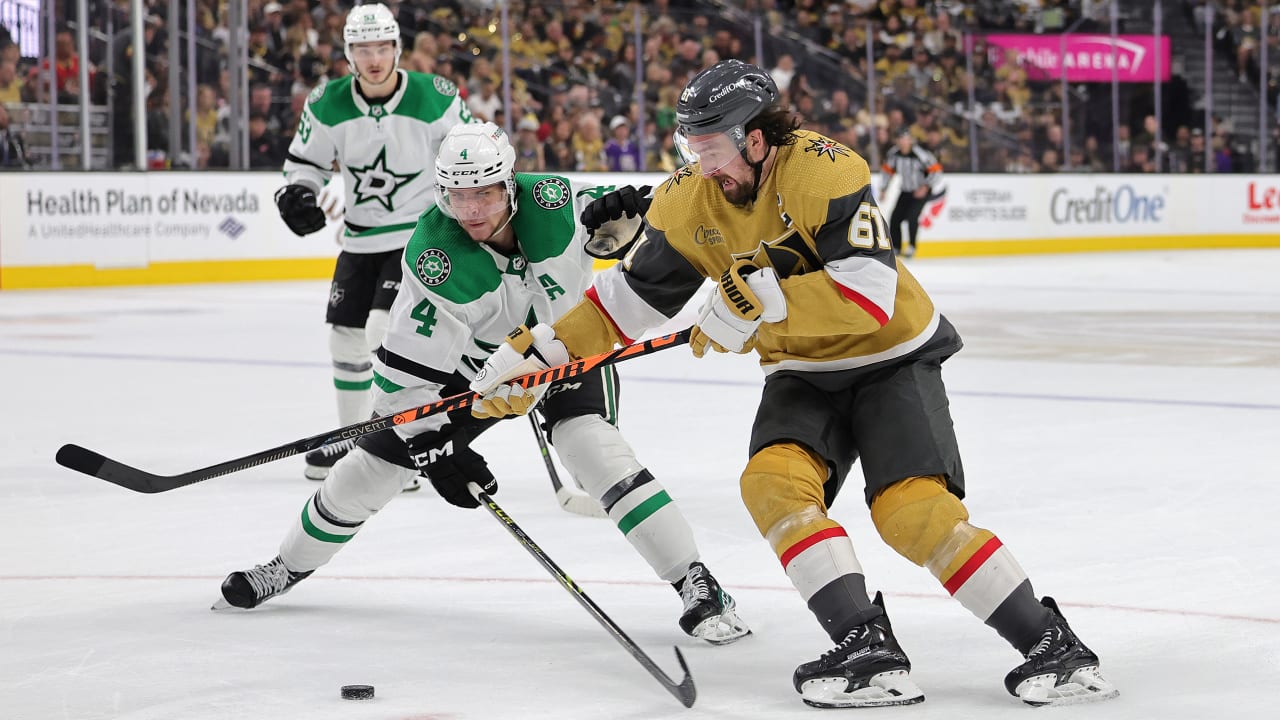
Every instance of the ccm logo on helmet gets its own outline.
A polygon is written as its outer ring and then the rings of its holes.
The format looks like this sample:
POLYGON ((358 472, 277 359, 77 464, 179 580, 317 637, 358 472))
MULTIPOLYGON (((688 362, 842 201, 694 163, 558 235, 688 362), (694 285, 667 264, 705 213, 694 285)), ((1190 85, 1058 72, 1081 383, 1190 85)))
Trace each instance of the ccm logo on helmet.
POLYGON ((457 170, 453 171, 453 174, 459 176, 467 176, 478 175, 480 172, 480 170, 476 169, 474 170, 457 170))
POLYGON ((723 274, 720 282, 726 298, 733 304, 741 314, 745 316, 756 311, 755 307, 743 294, 732 276, 730 271, 726 270, 723 274))

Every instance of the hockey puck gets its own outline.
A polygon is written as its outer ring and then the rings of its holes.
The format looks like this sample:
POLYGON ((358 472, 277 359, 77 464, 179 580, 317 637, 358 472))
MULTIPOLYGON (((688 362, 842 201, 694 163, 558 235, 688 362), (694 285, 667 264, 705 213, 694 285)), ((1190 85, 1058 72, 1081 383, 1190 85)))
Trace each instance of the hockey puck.
POLYGON ((341 695, 342 699, 357 700, 373 699, 375 691, 373 686, 369 685, 346 685, 341 687, 341 695))

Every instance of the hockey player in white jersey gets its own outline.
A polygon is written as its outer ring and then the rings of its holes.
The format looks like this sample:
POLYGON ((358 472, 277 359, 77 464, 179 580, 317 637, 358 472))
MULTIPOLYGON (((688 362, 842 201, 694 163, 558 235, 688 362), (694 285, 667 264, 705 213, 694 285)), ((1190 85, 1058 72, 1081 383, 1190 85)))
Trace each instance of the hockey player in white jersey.
MULTIPOLYGON (((344 28, 345 52, 354 74, 315 87, 305 106, 283 168, 287 184, 275 194, 282 220, 300 237, 325 227, 325 215, 317 202, 317 195, 336 171, 344 179, 344 224, 339 255, 328 298, 326 320, 331 326, 329 342, 340 425, 350 425, 371 416, 372 350, 377 348, 386 330, 388 312, 401 281, 400 256, 419 215, 436 201, 432 174, 437 146, 451 127, 473 120, 453 83, 444 77, 408 71, 397 67, 402 48, 399 26, 390 10, 382 4, 360 5, 349 11, 344 28)), ((351 443, 337 443, 307 453, 305 476, 316 481, 324 478, 335 461, 350 449, 351 443)))
MULTIPOLYGON (((591 199, 613 189, 580 185, 558 176, 514 173, 516 155, 504 131, 491 123, 455 127, 444 140, 435 164, 440 203, 422 215, 404 254, 405 281, 391 310, 389 330, 375 358, 375 410, 380 416, 462 392, 492 351, 502 344, 512 326, 553 320, 574 305, 592 281, 593 257, 620 257, 638 236, 647 192, 627 187, 594 204, 591 199), (604 213, 615 218, 590 237, 579 218, 604 213)), ((673 585, 684 601, 679 623, 685 633, 716 645, 736 641, 750 632, 735 613, 735 603, 701 562, 691 528, 661 483, 643 466, 617 428, 618 376, 613 366, 530 391, 511 392, 501 397, 500 408, 522 413, 539 401, 550 439, 574 480, 593 497, 658 576, 673 585)), ((292 524, 276 558, 253 569, 231 573, 223 583, 220 606, 251 608, 285 591, 329 561, 360 528, 399 491, 404 480, 422 474, 448 503, 467 508, 479 507, 465 486, 472 481, 493 495, 498 483, 471 442, 499 419, 463 411, 429 417, 360 438, 354 450, 341 459, 292 524)))

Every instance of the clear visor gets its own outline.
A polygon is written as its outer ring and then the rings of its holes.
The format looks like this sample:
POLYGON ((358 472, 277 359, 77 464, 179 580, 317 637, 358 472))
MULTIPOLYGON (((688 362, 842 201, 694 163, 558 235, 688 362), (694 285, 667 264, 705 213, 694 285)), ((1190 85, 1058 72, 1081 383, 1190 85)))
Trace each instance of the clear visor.
POLYGON ((445 214, 461 221, 473 221, 489 218, 507 209, 510 204, 504 182, 491 185, 475 188, 449 188, 438 186, 438 203, 445 214))
POLYGON ((736 127, 728 132, 688 136, 680 128, 675 132, 674 139, 677 150, 686 163, 699 163, 702 174, 709 175, 725 167, 739 157, 746 146, 745 137, 741 127, 736 127))

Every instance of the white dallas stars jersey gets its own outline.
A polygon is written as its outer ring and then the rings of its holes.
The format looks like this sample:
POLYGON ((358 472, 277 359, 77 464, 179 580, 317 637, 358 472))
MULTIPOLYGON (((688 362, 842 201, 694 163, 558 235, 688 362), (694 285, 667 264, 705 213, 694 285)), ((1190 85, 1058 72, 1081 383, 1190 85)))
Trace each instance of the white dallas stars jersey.
POLYGON ((452 126, 473 121, 453 82, 435 75, 398 70, 397 90, 383 102, 370 105, 357 91, 351 75, 317 87, 308 99, 284 165, 286 182, 308 185, 318 192, 338 167, 345 182, 345 212, 344 251, 356 253, 376 253, 403 248, 411 235, 418 216, 435 202, 434 170, 437 148, 452 126))
MULTIPOLYGON (((516 235, 518 253, 509 257, 473 240, 451 219, 434 207, 422 215, 405 250, 401 288, 392 307, 388 332, 374 360, 375 414, 384 415, 439 400, 445 384, 460 393, 515 326, 551 322, 577 304, 593 277, 593 259, 584 249, 587 233, 577 220, 588 203, 614 187, 573 184, 559 176, 516 173, 518 211, 511 224, 516 235)), ((405 438, 442 427, 448 420, 442 413, 395 428, 405 438)))

